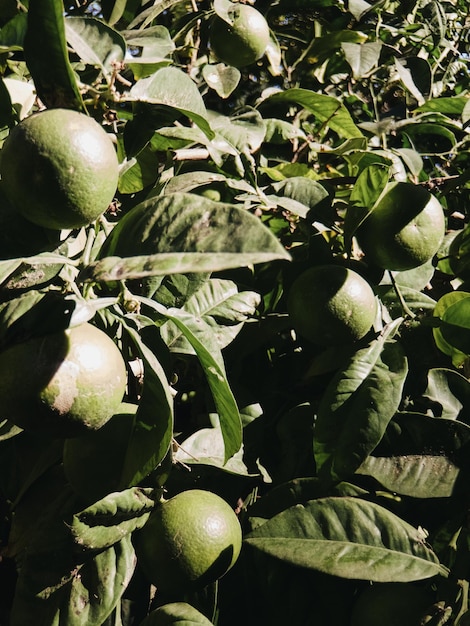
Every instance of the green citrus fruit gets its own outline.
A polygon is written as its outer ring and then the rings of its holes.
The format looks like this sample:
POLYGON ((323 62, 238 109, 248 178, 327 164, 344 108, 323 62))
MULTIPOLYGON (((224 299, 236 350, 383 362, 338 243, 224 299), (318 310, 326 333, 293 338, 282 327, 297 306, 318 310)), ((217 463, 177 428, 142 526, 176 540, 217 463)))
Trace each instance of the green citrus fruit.
POLYGON ((168 591, 175 590, 200 588, 222 577, 235 564, 241 549, 242 534, 238 518, 227 502, 214 493, 207 491, 194 489, 182 492, 157 506, 144 526, 136 536, 136 551, 139 562, 145 575, 157 588, 168 591))
POLYGON ((200 193, 198 194, 210 200, 218 202, 223 201, 222 198, 222 194, 220 190, 215 186, 207 186, 197 193, 200 193))
POLYGON ((440 202, 427 190, 411 183, 390 183, 376 206, 357 231, 357 239, 368 261, 384 269, 395 271, 402 271, 412 269, 429 261, 437 252, 443 240, 445 232, 445 216, 440 202))
POLYGON ((137 405, 123 403, 119 408, 117 413, 102 427, 95 431, 88 432, 83 435, 65 440, 63 451, 63 466, 66 477, 76 493, 85 501, 94 502, 99 500, 110 493, 117 491, 123 488, 120 483, 129 438, 133 428, 137 405))
POLYGON ((211 48, 218 59, 229 65, 236 67, 242 67, 252 64, 263 56, 268 45, 270 36, 269 27, 263 15, 257 10, 249 5, 234 3, 228 12, 230 24, 217 15, 212 22, 209 36, 211 48))
POLYGON ((370 329, 375 320, 377 305, 374 293, 368 282, 353 270, 339 265, 323 265, 310 268, 299 275, 292 285, 288 294, 287 307, 294 329, 302 336, 318 345, 331 346, 353 342, 363 337, 370 329))
POLYGON ((12 129, 0 154, 0 171, 5 192, 13 206, 28 220, 43 227, 59 230, 77 228, 88 224, 96 219, 107 209, 115 194, 118 178, 118 163, 116 151, 109 136, 100 124, 87 115, 67 109, 51 109, 31 115, 12 129))
POLYGON ((76 436, 86 431, 101 428, 119 409, 126 387, 126 368, 119 349, 108 335, 88 322, 81 325, 13 345, 0 353, 0 408, 2 417, 25 429, 59 437, 76 436))
POLYGON ((407 583, 381 583, 372 585, 360 594, 353 608, 351 618, 351 626, 419 626, 421 618, 433 601, 432 594, 426 589, 407 583))

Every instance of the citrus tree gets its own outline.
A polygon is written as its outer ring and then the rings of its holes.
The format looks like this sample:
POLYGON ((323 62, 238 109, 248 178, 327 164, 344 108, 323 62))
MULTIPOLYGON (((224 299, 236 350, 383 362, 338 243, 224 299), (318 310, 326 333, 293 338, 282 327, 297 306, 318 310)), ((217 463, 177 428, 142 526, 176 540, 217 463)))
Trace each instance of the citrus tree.
POLYGON ((225 0, 110 0, 64 3, 60 0, 5 1, 0 11, 0 624, 8 626, 154 626, 177 623, 222 626, 239 624, 410 625, 469 624, 470 279, 469 20, 466 0, 291 0, 240 2, 225 0))

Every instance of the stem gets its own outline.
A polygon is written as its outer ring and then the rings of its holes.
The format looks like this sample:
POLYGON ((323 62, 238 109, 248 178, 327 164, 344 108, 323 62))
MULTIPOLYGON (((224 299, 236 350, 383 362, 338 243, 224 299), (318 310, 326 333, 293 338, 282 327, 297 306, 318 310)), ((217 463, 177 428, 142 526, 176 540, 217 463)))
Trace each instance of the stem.
POLYGON ((413 319, 417 316, 409 308, 404 299, 391 271, 388 269, 388 273, 393 286, 395 292, 400 302, 400 304, 406 316, 413 319))

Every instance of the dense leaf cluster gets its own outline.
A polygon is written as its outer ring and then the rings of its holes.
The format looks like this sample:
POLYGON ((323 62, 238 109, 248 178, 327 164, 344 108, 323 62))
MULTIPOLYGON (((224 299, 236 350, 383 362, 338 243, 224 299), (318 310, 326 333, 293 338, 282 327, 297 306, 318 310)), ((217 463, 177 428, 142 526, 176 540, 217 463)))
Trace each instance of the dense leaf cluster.
POLYGON ((470 388, 469 185, 469 23, 467 0, 283 0, 254 3, 270 24, 270 41, 262 59, 239 69, 219 62, 210 47, 210 25, 215 16, 227 20, 228 0, 83 1, 35 0, 3 3, 0 12, 0 142, 25 117, 42 108, 70 108, 94 117, 114 140, 121 168, 115 199, 104 216, 88 226, 70 231, 47 231, 19 217, 0 195, 0 349, 88 320, 112 336, 127 363, 130 427, 90 444, 89 463, 99 484, 101 467, 116 466, 112 486, 99 501, 73 486, 64 473, 64 441, 22 431, 0 412, 0 624, 11 626, 147 625, 179 622, 228 626, 239 623, 348 625, 358 596, 372 584, 401 583, 427 591, 430 599, 422 617, 429 624, 463 624, 468 620, 470 388), (165 594, 151 588, 136 560, 133 539, 161 498, 195 487, 219 493, 238 511, 245 543, 237 565, 221 580, 198 592, 165 594), (378 302, 378 316, 367 336, 353 344, 322 348, 295 334, 285 305, 291 284, 302 271, 320 264, 342 264, 359 272, 371 284, 378 302), (360 248, 355 233, 392 181, 426 189, 441 202, 446 215, 446 235, 437 255, 415 269, 393 273, 374 266, 360 248))

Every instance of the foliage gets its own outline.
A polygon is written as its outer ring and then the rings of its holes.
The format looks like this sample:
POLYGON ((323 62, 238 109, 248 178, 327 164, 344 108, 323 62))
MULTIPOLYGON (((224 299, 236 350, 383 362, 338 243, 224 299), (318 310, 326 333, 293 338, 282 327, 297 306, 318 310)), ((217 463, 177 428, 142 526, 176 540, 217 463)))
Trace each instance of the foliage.
MULTIPOLYGON (((349 0, 258 0, 255 5, 268 21, 271 35, 263 57, 248 67, 234 68, 215 59, 210 47, 211 25, 229 14, 228 0, 89 1, 64 4, 59 0, 2 3, 0 14, 0 145, 19 122, 37 109, 66 108, 80 111, 98 121, 113 140, 120 163, 116 196, 104 216, 78 230, 50 231, 29 224, 0 196, 0 350, 85 322, 93 323, 115 341, 127 365, 128 382, 125 401, 137 407, 115 444, 120 450, 113 490, 99 500, 74 490, 63 469, 64 438, 23 431, 0 414, 0 623, 15 626, 170 624, 179 623, 232 626, 242 618, 249 623, 346 625, 358 595, 371 586, 394 583, 421 587, 433 598, 421 617, 429 624, 463 624, 468 620, 470 388, 470 288, 468 284, 470 199, 468 9, 465 0, 349 0), (168 595, 151 587, 136 559, 133 541, 157 502, 191 488, 207 489, 223 497, 238 513, 245 539, 239 560, 221 580, 201 591, 168 595), (320 347, 296 335, 287 311, 289 288, 303 271, 324 264, 339 264, 361 273, 373 289, 379 308, 371 332, 354 344, 320 347), (392 272, 377 268, 362 250, 355 234, 390 184, 403 183, 431 193, 445 209, 446 234, 436 256, 412 270, 392 272)), ((34 173, 24 171, 24 185, 34 173)))

